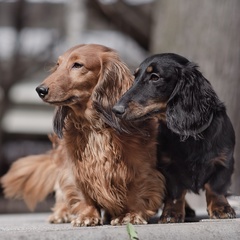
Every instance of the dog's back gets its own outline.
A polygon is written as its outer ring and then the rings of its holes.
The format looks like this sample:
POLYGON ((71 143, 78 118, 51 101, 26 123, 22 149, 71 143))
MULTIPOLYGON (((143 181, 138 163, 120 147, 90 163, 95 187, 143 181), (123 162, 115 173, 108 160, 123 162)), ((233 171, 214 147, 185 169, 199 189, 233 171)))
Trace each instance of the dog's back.
POLYGON ((173 198, 178 198, 183 189, 187 189, 199 194, 199 190, 204 188, 205 183, 210 181, 212 185, 213 191, 226 193, 230 185, 231 176, 233 171, 233 167, 234 161, 233 156, 235 141, 234 131, 231 123, 223 108, 223 111, 214 118, 212 123, 208 129, 202 133, 202 138, 195 140, 191 137, 181 142, 180 136, 169 129, 165 123, 160 123, 158 139, 159 144, 158 151, 158 162, 159 168, 168 178, 167 188, 172 195, 173 198), (220 172, 222 169, 226 169, 223 179, 215 176, 215 171, 220 172), (173 193, 172 189, 176 189, 173 193), (222 147, 222 146, 224 146, 224 152, 222 147))

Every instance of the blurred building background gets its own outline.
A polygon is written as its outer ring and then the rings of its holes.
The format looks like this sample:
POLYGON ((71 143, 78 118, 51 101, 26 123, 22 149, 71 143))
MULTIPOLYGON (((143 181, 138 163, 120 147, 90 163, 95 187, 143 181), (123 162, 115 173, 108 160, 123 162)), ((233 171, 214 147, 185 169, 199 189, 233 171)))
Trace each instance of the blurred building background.
MULTIPOLYGON (((49 69, 53 66, 58 56, 73 45, 84 43, 99 43, 116 49, 132 71, 150 54, 164 52, 174 52, 184 56, 200 65, 200 69, 213 85, 221 100, 225 102, 236 132, 236 149, 235 154, 236 164, 231 191, 235 194, 240 194, 240 121, 239 102, 238 98, 240 91, 240 1, 236 0, 101 0, 0 0, 0 139, 0 176, 6 172, 12 162, 23 156, 41 153, 52 147, 46 135, 52 132, 52 125, 53 107, 45 105, 36 94, 35 89, 49 73, 49 69)), ((0 210, 13 211, 11 206, 2 205, 0 210)))

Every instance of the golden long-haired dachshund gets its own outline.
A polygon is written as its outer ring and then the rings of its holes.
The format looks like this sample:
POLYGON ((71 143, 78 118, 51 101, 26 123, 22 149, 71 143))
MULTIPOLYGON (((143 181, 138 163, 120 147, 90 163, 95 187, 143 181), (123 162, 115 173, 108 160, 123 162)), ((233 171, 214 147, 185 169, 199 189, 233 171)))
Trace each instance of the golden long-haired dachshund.
MULTIPOLYGON (((72 221, 73 226, 91 226, 101 224, 100 209, 104 209, 106 213, 110 218, 112 225, 131 223, 136 224, 146 224, 149 217, 153 216, 162 205, 165 189, 165 181, 163 176, 157 169, 156 139, 157 135, 157 123, 153 118, 145 121, 129 124, 117 118, 112 112, 112 108, 117 101, 132 84, 133 78, 129 70, 115 51, 102 45, 89 44, 75 46, 60 56, 53 72, 36 90, 43 101, 56 106, 56 113, 54 119, 54 130, 61 140, 61 146, 64 150, 65 157, 58 167, 58 186, 63 194, 64 200, 69 210, 75 217, 72 221)), ((58 212, 55 206, 55 214, 53 222, 61 222, 61 214, 57 217, 58 212)))

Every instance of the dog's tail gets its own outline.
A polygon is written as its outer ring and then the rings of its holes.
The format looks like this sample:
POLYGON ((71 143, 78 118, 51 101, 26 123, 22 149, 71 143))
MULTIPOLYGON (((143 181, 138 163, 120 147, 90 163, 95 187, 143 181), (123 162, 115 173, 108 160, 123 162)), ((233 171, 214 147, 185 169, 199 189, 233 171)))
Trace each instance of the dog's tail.
POLYGON ((51 151, 47 153, 39 155, 33 155, 22 158, 19 159, 12 164, 8 172, 1 178, 1 182, 3 189, 5 197, 8 198, 23 199, 27 205, 30 210, 34 210, 37 203, 40 202, 46 198, 48 194, 54 191, 54 186, 57 179, 57 175, 58 171, 55 163, 52 157, 51 151))
POLYGON ((52 144, 52 149, 46 153, 37 155, 32 155, 18 159, 11 166, 8 172, 0 179, 5 197, 8 198, 23 199, 27 205, 29 209, 33 211, 37 203, 43 201, 47 196, 49 194, 53 192, 57 182, 59 170, 59 166, 64 162, 63 149, 60 141, 56 135, 49 135, 49 139, 51 140, 52 144))

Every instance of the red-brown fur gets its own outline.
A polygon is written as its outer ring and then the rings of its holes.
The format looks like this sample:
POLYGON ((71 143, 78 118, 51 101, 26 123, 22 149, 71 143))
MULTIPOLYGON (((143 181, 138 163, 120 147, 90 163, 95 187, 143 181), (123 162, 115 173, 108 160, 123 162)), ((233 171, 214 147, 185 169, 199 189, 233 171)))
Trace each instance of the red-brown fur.
POLYGON ((5 197, 10 198, 23 199, 26 203, 30 210, 34 210, 36 204, 46 198, 49 193, 53 191, 57 173, 54 161, 52 164, 52 152, 49 152, 45 154, 36 155, 32 155, 25 157, 19 159, 12 164, 8 172, 1 178, 1 182, 4 189, 4 193, 5 197), (40 187, 44 186, 44 188, 40 187))
POLYGON ((36 204, 46 198, 47 195, 51 192, 53 192, 58 173, 58 169, 57 167, 61 159, 59 159, 59 150, 53 145, 53 149, 43 154, 27 156, 16 160, 11 166, 9 170, 1 179, 1 183, 3 187, 5 197, 10 198, 23 199, 26 203, 30 210, 34 210, 36 204))
POLYGON ((55 131, 61 137, 66 156, 59 178, 59 185, 64 194, 69 209, 76 217, 72 222, 74 226, 81 226, 96 225, 102 223, 98 209, 102 208, 111 216, 113 225, 127 223, 142 224, 161 207, 164 194, 164 177, 156 168, 156 144, 157 124, 154 119, 129 126, 117 119, 112 113, 111 109, 120 97, 132 84, 132 76, 125 64, 121 62, 116 52, 106 47, 99 45, 90 44, 88 45, 80 45, 72 48, 59 57, 56 68, 52 74, 36 89, 40 97, 46 102, 57 106, 55 121, 55 131), (117 132, 113 127, 120 126, 121 131, 117 132))
POLYGON ((50 193, 55 192, 56 203, 53 209, 53 214, 49 217, 49 221, 55 223, 68 222, 72 219, 68 209, 66 202, 65 204, 64 196, 59 185, 59 173, 62 172, 62 164, 64 163, 65 155, 61 142, 56 135, 48 136, 52 142, 53 148, 49 151, 45 153, 37 155, 32 155, 21 158, 16 160, 11 166, 8 172, 1 178, 1 182, 4 192, 4 196, 7 198, 23 199, 27 205, 30 210, 33 211, 37 203, 43 201, 50 193))

